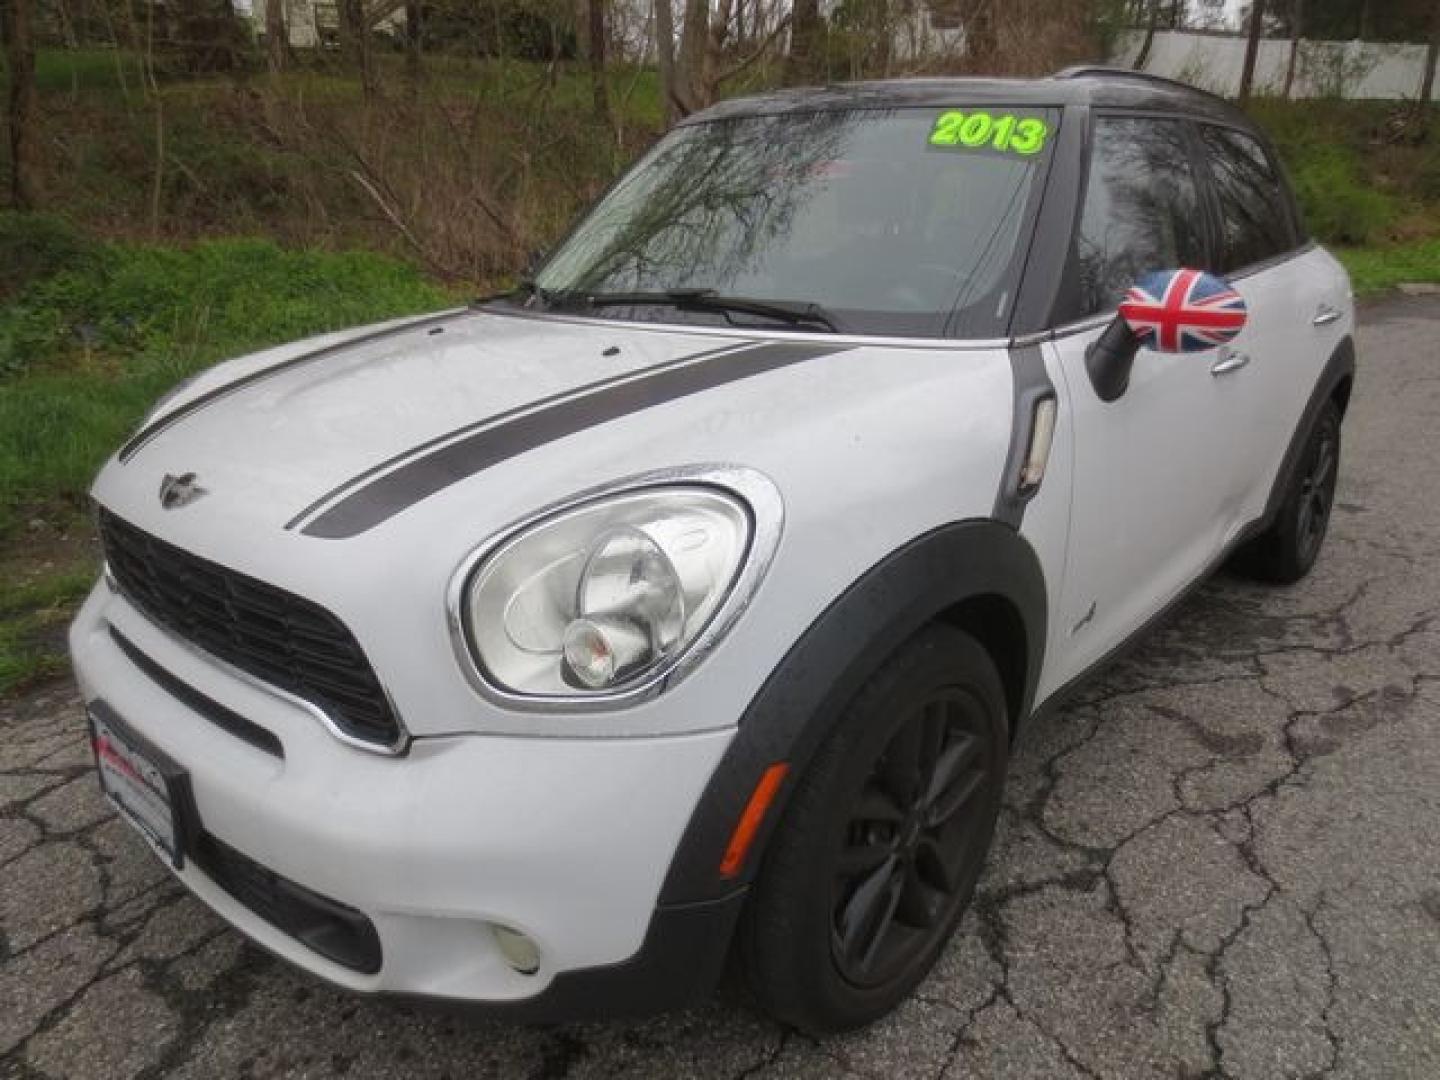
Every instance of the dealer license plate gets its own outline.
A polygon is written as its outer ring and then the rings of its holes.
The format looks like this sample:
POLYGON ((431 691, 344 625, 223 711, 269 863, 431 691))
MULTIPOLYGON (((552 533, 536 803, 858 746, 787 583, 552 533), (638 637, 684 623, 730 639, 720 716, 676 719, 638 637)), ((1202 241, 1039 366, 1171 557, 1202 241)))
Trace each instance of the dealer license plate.
POLYGON ((179 769, 136 735, 109 709, 91 708, 89 712, 93 748, 102 789, 129 822, 166 854, 177 870, 183 866, 184 849, 177 805, 178 778, 183 776, 179 769))

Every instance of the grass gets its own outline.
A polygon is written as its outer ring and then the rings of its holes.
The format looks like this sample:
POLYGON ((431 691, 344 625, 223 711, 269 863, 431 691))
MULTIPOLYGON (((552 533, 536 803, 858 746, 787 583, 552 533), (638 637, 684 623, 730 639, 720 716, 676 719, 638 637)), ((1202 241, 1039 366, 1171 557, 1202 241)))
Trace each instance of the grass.
POLYGON ((1440 237, 1408 243, 1360 248, 1337 248, 1334 252, 1348 270, 1357 295, 1373 294, 1406 283, 1440 284, 1440 237))
POLYGON ((89 528, 84 523, 85 491, 101 463, 136 425, 157 397, 179 380, 221 359, 320 332, 452 305, 458 294, 431 282, 410 265, 373 253, 296 252, 262 240, 207 241, 183 247, 85 242, 52 218, 42 223, 0 214, 0 265, 16 266, 15 251, 25 248, 29 275, 11 274, 9 302, 0 307, 0 695, 63 666, 59 628, 93 574, 93 555, 84 544, 58 558, 39 537, 89 528), (39 236, 49 235, 66 255, 58 264, 39 236))
POLYGON ((316 333, 445 306, 455 298, 406 264, 372 253, 287 252, 266 240, 205 241, 181 249, 121 244, 95 245, 77 265, 27 284, 0 315, 0 539, 13 532, 25 507, 56 502, 77 507, 96 468, 168 386, 221 359, 316 333))
POLYGON ((95 578, 95 566, 83 563, 51 571, 23 585, 0 581, 0 697, 67 670, 64 652, 64 633, 75 607, 88 591, 95 578))

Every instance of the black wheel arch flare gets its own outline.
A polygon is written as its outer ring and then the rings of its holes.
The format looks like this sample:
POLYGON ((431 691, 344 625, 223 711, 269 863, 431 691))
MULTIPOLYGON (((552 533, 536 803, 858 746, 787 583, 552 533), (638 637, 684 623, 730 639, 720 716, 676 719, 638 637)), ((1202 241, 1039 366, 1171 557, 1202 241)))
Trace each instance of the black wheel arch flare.
POLYGON ((674 855, 660 895, 661 906, 709 902, 736 895, 752 881, 798 779, 850 699, 882 661, 922 627, 938 619, 959 619, 990 649, 1003 642, 1008 654, 996 658, 1006 683, 1013 732, 1032 705, 1046 638, 1047 602, 1042 568, 1030 544, 1011 526, 991 519, 974 519, 941 526, 897 550, 868 571, 827 608, 785 655, 742 715, 736 735, 696 807, 674 855), (722 879, 718 869, 735 826, 767 766, 784 761, 790 768, 738 875, 722 879), (985 632, 993 620, 994 636, 985 632), (1012 655, 1018 645, 1024 656, 1012 655))
POLYGON ((1352 336, 1347 335, 1334 348, 1306 403, 1276 475, 1263 515, 1249 530, 1250 534, 1261 532, 1274 521, 1300 465, 1305 445, 1324 405, 1334 399, 1343 416, 1349 404, 1356 370, 1356 346, 1352 336))

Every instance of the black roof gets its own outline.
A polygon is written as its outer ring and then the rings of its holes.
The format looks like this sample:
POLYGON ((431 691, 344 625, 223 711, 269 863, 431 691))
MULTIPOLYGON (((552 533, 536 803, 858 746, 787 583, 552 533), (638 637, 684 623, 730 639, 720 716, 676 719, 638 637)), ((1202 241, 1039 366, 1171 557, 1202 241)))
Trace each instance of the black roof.
POLYGON ((1117 68, 1076 67, 1045 78, 977 78, 967 77, 917 78, 847 83, 822 87, 791 89, 724 101, 688 118, 683 123, 702 122, 721 118, 862 108, 938 107, 983 104, 1036 107, 1078 105, 1164 111, 1211 118, 1246 127, 1254 127, 1241 111, 1217 95, 1159 76, 1117 68))

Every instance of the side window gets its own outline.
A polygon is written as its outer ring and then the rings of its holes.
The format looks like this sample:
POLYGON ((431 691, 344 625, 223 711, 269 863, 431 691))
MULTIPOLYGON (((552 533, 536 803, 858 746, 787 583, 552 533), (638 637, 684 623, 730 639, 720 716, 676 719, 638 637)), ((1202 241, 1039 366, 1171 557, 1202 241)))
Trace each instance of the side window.
POLYGON ((1294 246, 1288 206, 1278 177, 1262 146, 1252 137, 1240 131, 1203 124, 1199 128, 1220 206, 1223 230, 1222 272, 1231 272, 1283 254, 1294 246))
POLYGON ((1090 171, 1076 245, 1083 313, 1088 315, 1115 308, 1130 287, 1147 272, 1185 267, 1201 267, 1207 262, 1200 200, 1183 124, 1172 120, 1102 117, 1095 125, 1090 171))

